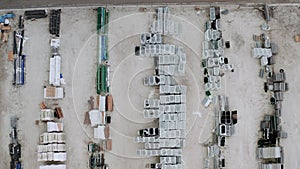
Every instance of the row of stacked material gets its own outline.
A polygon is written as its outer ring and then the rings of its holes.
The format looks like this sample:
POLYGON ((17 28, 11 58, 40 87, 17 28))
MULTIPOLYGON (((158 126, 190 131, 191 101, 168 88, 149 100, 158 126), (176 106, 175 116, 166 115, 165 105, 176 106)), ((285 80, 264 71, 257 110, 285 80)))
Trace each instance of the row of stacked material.
POLYGON ((107 96, 101 95, 96 97, 93 109, 89 111, 89 118, 91 126, 92 127, 94 127, 94 138, 96 139, 100 139, 102 142, 103 148, 107 150, 111 150, 111 145, 112 141, 110 138, 110 133, 109 135, 110 130, 109 125, 111 122, 111 117, 108 113, 113 111, 113 103, 112 96, 108 94, 107 96))
POLYGON ((223 154, 222 153, 224 149, 226 149, 227 145, 226 143, 226 139, 233 135, 235 132, 235 126, 237 123, 237 111, 235 110, 230 111, 228 99, 227 97, 223 95, 219 95, 217 100, 218 106, 219 107, 215 109, 215 115, 217 120, 215 124, 215 129, 213 135, 212 142, 209 143, 207 148, 208 152, 208 158, 206 159, 205 168, 209 168, 209 166, 216 166, 217 168, 221 168, 225 167, 225 158, 223 154))
POLYGON ((237 110, 230 110, 228 101, 227 97, 223 95, 213 96, 211 91, 217 91, 221 89, 221 78, 227 70, 234 72, 233 65, 229 64, 229 60, 224 54, 224 48, 230 48, 230 42, 224 42, 222 34, 220 22, 221 16, 221 11, 220 7, 209 7, 209 19, 206 23, 205 38, 204 42, 202 44, 203 49, 202 52, 202 64, 204 72, 204 81, 205 97, 202 103, 204 107, 208 107, 211 103, 213 99, 217 107, 215 107, 214 111, 216 119, 212 138, 207 147, 208 155, 205 164, 205 168, 210 168, 212 165, 215 168, 225 168, 225 158, 222 153, 226 148, 226 139, 233 135, 235 132, 235 125, 237 122, 237 110))
POLYGON ((178 33, 179 24, 174 26, 174 21, 170 20, 168 7, 159 7, 156 12, 157 18, 153 23, 151 33, 145 33, 141 35, 141 46, 137 46, 135 49, 136 54, 140 56, 149 56, 154 57, 155 74, 144 78, 144 86, 159 87, 159 98, 151 98, 144 100, 144 118, 158 119, 159 123, 159 127, 148 128, 142 129, 138 131, 138 136, 135 141, 139 143, 144 143, 144 149, 137 150, 137 154, 140 156, 159 156, 159 162, 149 164, 151 168, 158 168, 165 169, 170 168, 175 169, 179 169, 183 168, 182 155, 182 150, 185 141, 186 113, 186 96, 187 88, 186 86, 177 84, 174 76, 179 75, 185 75, 185 70, 186 56, 183 48, 174 45, 162 44, 163 40, 163 35, 167 35, 174 34, 174 30, 170 27, 177 28, 175 32, 178 33))
MULTIPOLYGON (((283 69, 280 69, 278 73, 275 73, 275 66, 276 62, 275 58, 278 53, 278 48, 276 44, 272 42, 267 34, 264 33, 260 35, 254 35, 253 38, 255 42, 255 45, 252 51, 253 57, 260 60, 261 70, 260 68, 259 76, 262 78, 266 77, 266 81, 264 85, 264 91, 270 93, 270 103, 275 106, 271 114, 266 114, 260 124, 260 130, 262 134, 260 139, 258 140, 257 157, 260 161, 260 169, 267 169, 271 168, 278 169, 282 169, 284 166, 283 148, 280 145, 280 139, 287 138, 287 133, 283 131, 280 122, 281 122, 282 102, 284 98, 283 95, 288 89, 288 83, 286 83, 286 75, 283 69)), ((265 10, 269 10, 266 7, 265 10)))
MULTIPOLYGON (((24 23, 23 18, 24 17, 20 16, 19 23, 19 31, 14 31, 13 44, 13 54, 15 55, 14 58, 14 70, 13 81, 13 85, 24 85, 25 83, 25 73, 26 75, 25 68, 26 65, 25 62, 26 55, 23 54, 23 50, 24 44, 27 39, 28 38, 24 37, 24 23)), ((45 10, 32 10, 28 11, 25 11, 24 13, 25 19, 35 19, 47 17, 47 14, 45 10)), ((11 18, 15 17, 15 15, 14 14, 10 14, 12 15, 8 17, 11 18)), ((10 56, 9 60, 13 59, 11 57, 13 56, 10 56)))
POLYGON ((24 12, 25 19, 29 20, 30 19, 36 19, 43 18, 47 17, 47 13, 46 10, 29 10, 24 12))
POLYGON ((18 32, 14 31, 14 50, 13 54, 15 55, 14 58, 14 70, 13 81, 13 85, 24 85, 25 83, 25 77, 26 71, 25 73, 26 59, 26 55, 23 54, 23 46, 26 39, 24 36, 24 30, 18 32), (18 46, 17 48, 17 44, 19 44, 18 46))
POLYGON ((135 47, 135 52, 137 56, 143 56, 154 57, 154 60, 156 68, 155 70, 159 72, 158 73, 157 76, 162 75, 168 76, 169 75, 183 75, 185 71, 186 57, 185 53, 184 52, 183 47, 179 47, 174 45, 168 44, 153 44, 151 45, 148 43, 145 44, 140 46, 135 47))
MULTIPOLYGON (((221 86, 221 78, 224 74, 224 71, 231 70, 233 73, 233 65, 228 63, 228 58, 224 54, 224 47, 225 43, 222 34, 220 22, 221 15, 219 7, 210 7, 209 14, 210 20, 206 22, 205 39, 202 45, 203 46, 202 55, 202 65, 204 69, 204 85, 206 96, 203 101, 203 106, 208 107, 212 101, 211 91, 215 91, 220 90, 221 86)), ((226 42, 228 47, 230 46, 229 42, 226 42)))
POLYGON ((49 28, 50 34, 54 35, 58 37, 59 37, 60 29, 60 25, 61 19, 60 14, 61 16, 61 9, 57 9, 59 10, 50 10, 49 23, 49 28))
POLYGON ((49 86, 45 86, 44 89, 44 99, 62 99, 64 96, 64 88, 59 86, 66 83, 65 82, 61 73, 61 57, 57 52, 59 49, 60 43, 60 39, 56 38, 52 38, 50 42, 51 49, 52 51, 52 55, 50 58, 50 64, 49 69, 50 67, 49 74, 49 86))
POLYGON ((108 59, 108 55, 107 48, 108 50, 107 44, 108 46, 108 40, 107 35, 99 35, 98 40, 99 44, 98 47, 99 51, 98 52, 98 56, 99 64, 103 63, 101 62, 103 61, 107 61, 108 59))
POLYGON ((49 80, 49 84, 55 86, 60 86, 60 75, 61 61, 61 57, 59 55, 55 55, 50 58, 50 63, 49 80))
MULTIPOLYGON (((63 131, 64 126, 61 120, 63 116, 61 108, 59 107, 52 109, 47 108, 46 104, 44 102, 39 106, 41 107, 40 116, 40 121, 46 125, 46 131, 40 135, 39 141, 39 145, 37 146, 38 156, 38 162, 43 162, 47 165, 40 165, 39 169, 66 169, 66 165, 64 163, 67 159, 67 148, 65 143, 66 139, 65 133, 63 131)), ((62 99, 64 96, 64 89, 60 86, 65 83, 61 73, 61 57, 58 52, 60 45, 59 33, 60 27, 60 15, 61 9, 57 10, 51 10, 49 17, 49 33, 56 37, 51 38, 50 45, 52 53, 50 58, 49 67, 49 86, 44 86, 44 99, 62 99)))
POLYGON ((19 56, 15 59, 14 60, 14 72, 13 81, 13 85, 24 85, 25 81, 25 62, 26 56, 24 55, 20 56, 19 56))
POLYGON ((9 145, 9 149, 11 158, 10 165, 10 169, 21 169, 21 144, 19 143, 17 129, 17 124, 18 118, 16 116, 12 116, 11 119, 11 131, 10 135, 11 141, 9 145))
POLYGON ((86 118, 88 122, 84 123, 89 124, 93 127, 94 137, 97 142, 91 142, 88 147, 89 157, 89 168, 93 169, 100 168, 108 168, 108 164, 105 164, 104 155, 104 150, 109 151, 112 149, 112 139, 110 139, 109 129, 109 125, 111 122, 111 116, 109 115, 113 110, 113 104, 112 95, 109 94, 109 76, 108 53, 108 38, 107 34, 108 30, 108 26, 109 11, 103 7, 99 7, 97 10, 97 22, 98 44, 98 59, 96 77, 96 96, 90 100, 91 104, 91 110, 87 114, 86 118))
POLYGON ((99 7, 97 11, 97 24, 98 42, 98 54, 99 64, 103 63, 101 62, 103 61, 107 61, 108 57, 107 45, 108 41, 107 33, 108 31, 108 26, 109 12, 106 8, 102 7, 99 7))
POLYGON ((160 7, 156 9, 156 18, 151 25, 150 29, 151 33, 156 33, 164 35, 175 35, 180 33, 181 31, 181 24, 169 18, 171 18, 171 17, 169 13, 169 8, 167 7, 160 7))
POLYGON ((40 146, 39 144, 37 148, 38 150, 38 161, 46 161, 44 162, 55 161, 62 162, 66 161, 67 155, 66 150, 65 139, 65 135, 63 132, 63 123, 59 122, 54 122, 58 120, 57 117, 57 112, 52 109, 42 109, 40 113, 41 121, 45 122, 47 130, 42 134, 40 136, 40 146))
POLYGON ((61 73, 61 65, 62 59, 59 53, 58 53, 60 45, 59 33, 60 21, 60 14, 61 10, 59 9, 57 10, 52 10, 50 11, 49 22, 49 33, 57 37, 55 37, 51 38, 50 43, 50 45, 52 53, 50 58, 49 67, 49 86, 45 86, 44 89, 44 99, 62 99, 64 96, 64 88, 60 86, 66 83, 61 73), (53 22, 57 22, 55 21, 59 22, 54 26, 53 27, 53 22))
POLYGON ((39 169, 66 169, 66 165, 42 165, 44 166, 40 166, 39 169))
MULTIPOLYGON (((23 54, 23 50, 24 44, 27 39, 24 35, 24 19, 22 15, 21 15, 19 19, 19 31, 14 31, 13 44, 13 55, 9 55, 9 60, 15 59, 14 60, 14 66, 13 85, 24 85, 25 83, 25 73, 26 75, 25 68, 26 65, 25 62, 26 55, 23 54)), ((46 10, 31 10, 29 11, 25 11, 24 13, 25 19, 36 19, 43 18, 47 17, 47 13, 46 10)), ((8 14, 4 17, 7 18, 13 18, 16 16, 13 14, 8 14)), ((4 25, 6 29, 10 29, 9 25, 5 25, 9 23, 9 22, 5 24, 4 25)), ((1 35, 2 37, 2 32, 1 35)))
POLYGON ((109 92, 109 67, 105 64, 99 64, 97 67, 97 71, 96 84, 97 94, 105 93, 109 92))

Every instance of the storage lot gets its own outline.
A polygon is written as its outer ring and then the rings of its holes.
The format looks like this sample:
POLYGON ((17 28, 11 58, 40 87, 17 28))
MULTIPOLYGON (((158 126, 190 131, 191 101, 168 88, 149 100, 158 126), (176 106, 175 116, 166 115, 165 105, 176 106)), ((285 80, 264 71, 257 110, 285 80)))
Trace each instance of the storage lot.
MULTIPOLYGON (((113 149, 110 153, 106 153, 106 159, 111 169, 126 168, 142 168, 153 159, 141 159, 136 154, 136 150, 143 145, 134 142, 138 129, 157 126, 157 122, 147 121, 143 118, 143 100, 153 96, 148 93, 154 93, 153 88, 143 86, 142 80, 145 76, 153 74, 153 59, 135 57, 134 52, 134 47, 139 44, 139 34, 147 32, 153 17, 154 7, 147 7, 148 13, 139 12, 138 7, 108 7, 110 11, 109 38, 109 52, 111 92, 114 97, 115 108, 112 115, 111 134, 113 141, 113 149)), ((262 34, 260 26, 264 21, 259 11, 250 7, 242 7, 226 5, 220 7, 229 9, 229 14, 220 16, 224 39, 231 41, 231 49, 225 49, 225 54, 235 66, 235 72, 225 74, 222 81, 222 89, 219 93, 225 93, 229 98, 229 105, 239 111, 239 121, 236 127, 236 134, 227 140, 228 147, 224 153, 226 157, 226 167, 231 168, 257 168, 256 152, 256 143, 258 138, 259 123, 265 113, 271 113, 271 106, 268 100, 269 96, 263 92, 263 80, 258 77, 260 65, 251 55, 253 44, 252 34, 262 34)), ((95 76, 97 59, 96 12, 91 8, 62 8, 61 37, 60 53, 62 57, 62 72, 67 84, 64 85, 66 96, 63 101, 55 101, 63 108, 68 157, 67 164, 68 168, 87 168, 88 164, 87 144, 92 137, 92 129, 88 126, 83 125, 84 115, 88 108, 87 100, 95 93, 95 76)), ((24 168, 38 168, 39 164, 36 155, 39 134, 43 131, 34 121, 39 119, 39 104, 43 99, 43 86, 47 84, 48 77, 50 49, 49 41, 48 18, 25 22, 25 36, 29 38, 25 45, 24 51, 27 55, 26 82, 25 86, 16 88, 11 85, 13 65, 7 61, 7 52, 12 49, 12 37, 7 44, 0 43, 0 94, 0 125, 1 142, 0 153, 1 158, 0 168, 9 168, 9 153, 8 148, 10 127, 9 123, 10 115, 16 114, 20 117, 19 124, 19 135, 22 146, 22 158, 24 168)), ((194 6, 170 6, 170 13, 183 24, 182 35, 169 37, 167 41, 184 46, 187 57, 187 63, 186 76, 177 80, 188 86, 187 99, 187 131, 186 146, 183 154, 186 169, 203 168, 206 149, 202 146, 210 139, 214 117, 212 106, 206 110, 201 103, 204 96, 203 83, 203 74, 200 63, 204 28, 205 22, 208 18, 208 6, 203 6, 199 16, 194 10, 194 6), (202 115, 195 115, 198 111, 202 115)), ((299 168, 300 164, 297 159, 300 145, 297 106, 297 102, 300 98, 300 78, 297 74, 300 70, 298 66, 300 49, 299 44, 294 42, 293 35, 300 32, 300 11, 298 6, 281 6, 276 8, 269 24, 271 28, 270 37, 279 47, 275 69, 285 69, 290 87, 283 102, 282 125, 284 130, 288 131, 289 137, 282 141, 285 154, 285 168, 299 168)), ((16 18, 13 23, 17 24, 16 18)))

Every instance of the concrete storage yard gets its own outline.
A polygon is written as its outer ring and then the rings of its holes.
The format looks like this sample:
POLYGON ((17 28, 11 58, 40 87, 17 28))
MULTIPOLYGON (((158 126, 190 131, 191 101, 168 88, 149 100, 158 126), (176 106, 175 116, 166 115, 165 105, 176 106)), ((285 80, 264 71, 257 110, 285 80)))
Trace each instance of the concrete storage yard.
MULTIPOLYGON (((143 78, 154 73, 153 58, 135 56, 134 48, 140 44, 140 34, 149 31, 149 26, 153 20, 153 15, 157 6, 142 6, 147 8, 147 12, 139 12, 139 6, 107 6, 110 13, 108 29, 108 39, 111 93, 114 98, 114 110, 112 114, 112 122, 110 126, 110 134, 113 141, 112 151, 105 153, 105 160, 111 169, 123 169, 145 168, 146 164, 155 161, 155 158, 144 158, 137 156, 136 150, 143 147, 134 141, 139 129, 157 126, 158 122, 143 119, 143 100, 155 97, 155 89, 143 86, 143 78)), ((264 79, 259 78, 260 62, 251 55, 254 44, 253 35, 265 32, 259 27, 265 22, 261 12, 255 6, 220 5, 221 9, 228 9, 230 13, 221 16, 221 28, 224 40, 231 42, 231 48, 225 49, 225 54, 234 66, 234 72, 227 72, 222 79, 222 89, 217 93, 222 93, 229 97, 230 107, 238 110, 238 122, 235 128, 235 134, 226 140, 227 147, 223 154, 226 159, 226 168, 232 169, 239 168, 253 169, 258 168, 258 161, 256 157, 257 142, 260 135, 259 130, 260 122, 265 114, 272 113, 272 107, 269 102, 269 94, 265 93, 263 89, 264 79)), ((93 139, 93 131, 91 127, 84 124, 85 112, 89 110, 87 100, 96 93, 95 82, 97 63, 97 11, 95 7, 62 8, 60 31, 61 45, 59 51, 62 58, 62 71, 65 81, 65 99, 52 102, 60 105, 64 112, 64 133, 66 133, 67 157, 66 168, 88 168, 88 156, 87 143, 93 139)), ((43 100, 43 86, 48 85, 50 50, 49 18, 25 21, 25 36, 29 38, 24 45, 24 52, 27 56, 26 65, 26 80, 25 85, 17 88, 11 84, 13 76, 13 64, 7 60, 7 52, 12 50, 12 31, 8 43, 0 42, 0 157, 0 169, 9 168, 10 157, 8 146, 10 139, 10 115, 15 115, 19 116, 18 129, 19 139, 22 146, 22 162, 23 168, 37 168, 40 164, 37 160, 37 148, 39 137, 43 130, 42 124, 34 124, 39 118, 39 105, 43 100)), ((164 40, 184 47, 187 56, 186 75, 175 80, 188 87, 187 96, 187 113, 185 146, 183 150, 183 158, 185 169, 191 169, 204 168, 205 159, 207 155, 207 150, 204 145, 208 143, 212 136, 214 117, 213 105, 206 109, 201 103, 205 95, 203 87, 203 71, 201 66, 202 54, 202 43, 204 39, 205 23, 209 18, 209 6, 196 5, 201 10, 197 14, 195 10, 195 5, 184 5, 179 6, 169 5, 170 13, 174 19, 182 24, 182 34, 170 36, 164 40)), ((284 158, 285 168, 290 169, 300 168, 300 163, 298 157, 300 150, 299 119, 297 104, 300 99, 300 78, 298 74, 300 61, 300 43, 294 41, 294 35, 300 34, 300 4, 283 4, 275 7, 274 14, 269 23, 271 29, 269 33, 270 39, 278 45, 275 70, 284 69, 287 75, 289 89, 284 96, 281 121, 282 129, 288 132, 288 139, 282 139, 281 144, 284 148, 284 158)), ((15 10, 17 17, 12 21, 13 27, 17 27, 19 14, 23 14, 24 10, 15 10)), ((0 11, 0 15, 4 14, 8 11, 0 11)))

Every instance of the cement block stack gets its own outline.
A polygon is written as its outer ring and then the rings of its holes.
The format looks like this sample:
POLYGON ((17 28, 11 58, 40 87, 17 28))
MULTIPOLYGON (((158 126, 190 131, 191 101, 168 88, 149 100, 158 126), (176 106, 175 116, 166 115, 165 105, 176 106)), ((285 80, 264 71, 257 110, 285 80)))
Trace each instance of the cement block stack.
MULTIPOLYGON (((284 148, 280 144, 280 139, 284 139, 287 138, 287 132, 283 131, 281 125, 282 103, 284 99, 284 92, 288 91, 289 87, 288 83, 286 83, 286 72, 281 68, 277 74, 275 70, 276 63, 275 59, 279 53, 278 48, 276 43, 272 42, 267 32, 257 35, 253 35, 253 39, 255 42, 254 46, 252 50, 252 54, 254 58, 259 59, 261 67, 259 75, 260 78, 265 78, 266 82, 264 84, 264 91, 270 95, 270 103, 274 106, 270 114, 266 114, 260 124, 260 128, 261 138, 258 139, 257 157, 259 160, 259 167, 262 169, 267 169, 271 168, 278 169, 284 168, 284 148)), ((267 31, 271 29, 268 25, 268 21, 271 19, 270 14, 270 10, 269 6, 265 3, 264 8, 264 17, 266 22, 261 26, 262 30, 267 31)))
POLYGON ((141 46, 136 46, 135 51, 136 55, 143 57, 152 57, 154 58, 156 74, 144 78, 144 85, 151 87, 159 87, 159 97, 144 100, 144 118, 158 119, 159 123, 159 126, 152 128, 148 128, 139 130, 139 135, 136 139, 136 142, 140 143, 144 143, 145 148, 137 150, 137 154, 140 156, 159 156, 159 162, 151 164, 151 168, 160 168, 165 169, 169 168, 180 169, 184 168, 182 158, 182 149, 185 143, 186 111, 186 97, 187 87, 179 84, 175 81, 175 76, 185 75, 186 56, 183 47, 170 44, 162 44, 163 36, 168 35, 178 34, 180 29, 180 25, 169 18, 169 7, 159 7, 157 10, 157 18, 152 24, 150 33, 145 33, 141 35, 141 46))
POLYGON ((205 169, 211 168, 209 167, 214 165, 214 168, 225 168, 225 158, 223 153, 227 146, 225 142, 230 137, 235 133, 235 125, 237 122, 237 110, 230 110, 228 101, 229 99, 224 95, 220 91, 222 82, 221 80, 226 71, 234 72, 233 64, 229 64, 229 59, 225 55, 225 47, 230 49, 230 41, 225 42, 222 35, 221 27, 220 23, 221 15, 220 7, 209 7, 209 19, 206 23, 205 39, 202 44, 203 49, 202 52, 202 64, 204 72, 204 87, 206 96, 202 102, 205 107, 209 107, 212 102, 218 104, 214 109, 214 115, 216 118, 212 139, 207 145, 208 154, 208 158, 206 158, 205 169), (214 94, 218 93, 218 95, 214 94))
MULTIPOLYGON (((213 92, 221 89, 221 77, 224 75, 225 71, 234 71, 233 65, 229 64, 228 57, 226 57, 224 53, 225 43, 222 34, 220 22, 221 15, 219 7, 210 7, 209 11, 209 15, 210 19, 206 23, 205 38, 202 45, 203 49, 202 50, 202 64, 204 72, 204 85, 206 96, 203 101, 203 106, 208 107, 212 101, 214 97, 213 92)), ((230 42, 226 42, 228 43, 227 47, 230 47, 230 42)))

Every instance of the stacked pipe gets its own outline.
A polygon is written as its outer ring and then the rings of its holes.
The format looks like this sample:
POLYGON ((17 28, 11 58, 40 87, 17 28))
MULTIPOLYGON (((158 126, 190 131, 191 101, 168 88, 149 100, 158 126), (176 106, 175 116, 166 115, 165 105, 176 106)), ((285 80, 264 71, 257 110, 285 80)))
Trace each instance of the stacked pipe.
POLYGON ((26 12, 24 13, 25 19, 34 19, 45 18, 47 17, 47 13, 46 10, 32 10, 28 11, 24 11, 26 12))
POLYGON ((100 6, 97 10, 97 19, 98 17, 97 23, 98 43, 98 64, 97 69, 96 82, 97 94, 105 93, 109 92, 109 66, 107 65, 108 57, 108 46, 107 48, 108 42, 108 38, 107 34, 108 30, 108 25, 109 11, 105 8, 100 6))
POLYGON ((24 38, 24 30, 20 30, 22 31, 14 31, 14 42, 13 46, 14 46, 13 54, 15 55, 14 60, 14 71, 13 80, 12 84, 17 86, 20 85, 24 85, 25 83, 25 77, 26 55, 23 54, 23 48, 26 38, 25 36, 24 38), (18 46, 17 44, 18 42, 18 46))

